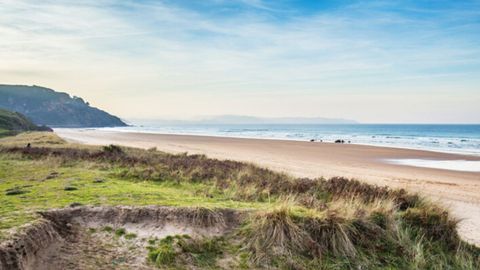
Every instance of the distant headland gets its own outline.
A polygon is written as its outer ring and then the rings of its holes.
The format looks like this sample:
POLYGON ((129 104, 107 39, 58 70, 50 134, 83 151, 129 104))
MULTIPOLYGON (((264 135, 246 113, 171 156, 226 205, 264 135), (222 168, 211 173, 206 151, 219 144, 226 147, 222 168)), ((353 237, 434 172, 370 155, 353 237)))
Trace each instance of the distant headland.
POLYGON ((91 106, 80 97, 72 96, 66 93, 58 92, 48 88, 37 86, 15 85, 0 85, 0 108, 15 112, 21 113, 37 125, 44 125, 52 127, 105 127, 126 126, 126 124, 118 117, 97 108, 91 106))

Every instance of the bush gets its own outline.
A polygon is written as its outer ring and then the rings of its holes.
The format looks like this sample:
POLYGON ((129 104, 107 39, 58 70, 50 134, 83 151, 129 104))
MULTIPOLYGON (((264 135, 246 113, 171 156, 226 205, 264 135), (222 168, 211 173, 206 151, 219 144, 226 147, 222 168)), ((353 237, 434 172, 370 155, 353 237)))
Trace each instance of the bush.
POLYGON ((121 147, 111 144, 113 145, 105 146, 103 147, 103 151, 105 154, 112 155, 120 155, 124 154, 124 152, 121 147))

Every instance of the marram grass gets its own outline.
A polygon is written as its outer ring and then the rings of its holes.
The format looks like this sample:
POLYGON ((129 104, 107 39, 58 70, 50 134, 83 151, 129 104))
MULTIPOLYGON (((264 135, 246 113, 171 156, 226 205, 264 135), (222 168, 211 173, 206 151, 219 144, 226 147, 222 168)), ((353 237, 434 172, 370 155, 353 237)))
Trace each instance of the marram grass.
MULTIPOLYGON (((192 220, 206 226, 222 222, 222 217, 215 209, 228 208, 244 212, 242 224, 222 237, 191 238, 187 236, 173 236, 158 240, 149 240, 148 262, 160 268, 219 269, 250 269, 254 268, 281 269, 480 269, 479 249, 462 241, 456 230, 458 221, 452 218, 447 211, 417 195, 405 191, 378 187, 343 178, 298 179, 246 163, 210 159, 201 155, 174 155, 152 150, 142 150, 115 146, 99 147, 86 147, 66 143, 51 133, 31 133, 0 139, 0 237, 7 238, 16 229, 39 218, 35 211, 68 206, 72 204, 95 205, 162 205, 195 207, 192 220), (32 148, 24 148, 27 142, 32 143, 32 148)), ((136 237, 127 231, 115 231, 111 228, 103 228, 131 241, 136 237)))

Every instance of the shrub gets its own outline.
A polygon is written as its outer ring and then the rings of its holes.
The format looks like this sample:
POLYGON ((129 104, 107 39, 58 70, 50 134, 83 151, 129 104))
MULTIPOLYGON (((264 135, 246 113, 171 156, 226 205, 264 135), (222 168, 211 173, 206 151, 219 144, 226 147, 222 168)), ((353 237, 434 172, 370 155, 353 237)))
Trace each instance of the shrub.
POLYGON ((103 147, 103 151, 105 154, 114 156, 119 155, 123 155, 124 153, 124 152, 121 147, 112 144, 112 145, 105 146, 103 147))

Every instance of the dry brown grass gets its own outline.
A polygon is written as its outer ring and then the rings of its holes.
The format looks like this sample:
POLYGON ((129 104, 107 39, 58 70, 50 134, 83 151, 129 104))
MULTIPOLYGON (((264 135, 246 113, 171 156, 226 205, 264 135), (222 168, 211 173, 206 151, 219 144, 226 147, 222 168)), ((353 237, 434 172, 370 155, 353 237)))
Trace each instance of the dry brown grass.
POLYGON ((451 217, 448 212, 448 211, 438 206, 428 202, 424 202, 421 206, 407 209, 406 211, 402 213, 402 218, 406 225, 414 230, 416 234, 421 235, 432 241, 439 241, 445 244, 447 248, 453 250, 457 249, 460 242, 460 238, 456 229, 458 224, 459 220, 451 217))
MULTIPOLYGON (((358 197, 334 199, 320 208, 305 208, 300 197, 290 196, 284 198, 277 204, 270 209, 252 213, 242 231, 242 235, 249 251, 252 253, 251 259, 254 264, 261 265, 268 265, 280 260, 286 264, 294 262, 313 260, 324 257, 347 258, 352 261, 361 261, 367 256, 377 256, 388 250, 398 252, 397 257, 403 253, 402 241, 407 241, 399 238, 404 229, 402 215, 403 211, 393 198, 379 199, 369 202, 358 197)), ((446 234, 454 227, 450 227, 442 232, 446 234)), ((409 244, 413 244, 410 239, 412 234, 408 234, 409 244)), ((443 241, 446 239, 436 239, 432 241, 443 241)), ((459 239, 451 239, 458 243, 459 239)), ((415 252, 416 257, 421 253, 415 252)), ((449 218, 447 222, 453 222, 449 218)))
POLYGON ((8 146, 10 147, 15 146, 24 147, 29 143, 33 146, 47 146, 52 147, 60 145, 66 145, 67 143, 62 139, 52 132, 26 132, 13 136, 5 137, 0 139, 0 145, 4 146, 8 146))
POLYGON ((252 260, 256 264, 268 263, 271 258, 277 256, 283 256, 290 257, 299 252, 308 252, 308 243, 314 244, 310 237, 300 226, 295 219, 294 211, 286 205, 281 205, 268 211, 257 212, 251 215, 244 230, 246 237, 247 248, 253 253, 252 260))
POLYGON ((184 212, 181 215, 192 222, 194 225, 204 227, 215 227, 213 226, 221 227, 225 227, 226 225, 223 213, 217 210, 203 207, 193 207, 191 208, 185 208, 184 212))

